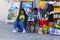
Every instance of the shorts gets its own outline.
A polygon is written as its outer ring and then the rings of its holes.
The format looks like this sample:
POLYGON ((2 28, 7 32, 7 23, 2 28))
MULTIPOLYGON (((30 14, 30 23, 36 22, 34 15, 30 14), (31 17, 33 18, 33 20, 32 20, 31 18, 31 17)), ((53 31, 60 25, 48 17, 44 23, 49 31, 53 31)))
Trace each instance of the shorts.
POLYGON ((34 22, 36 25, 37 21, 38 20, 35 21, 28 21, 29 24, 33 24, 31 23, 34 22))
POLYGON ((32 24, 33 21, 29 21, 26 23, 31 24, 32 24))

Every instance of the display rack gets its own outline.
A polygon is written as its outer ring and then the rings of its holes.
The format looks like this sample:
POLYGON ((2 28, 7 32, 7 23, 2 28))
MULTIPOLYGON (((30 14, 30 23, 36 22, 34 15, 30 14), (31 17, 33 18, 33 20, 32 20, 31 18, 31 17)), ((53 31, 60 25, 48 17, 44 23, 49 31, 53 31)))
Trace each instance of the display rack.
POLYGON ((60 2, 56 2, 54 5, 54 19, 56 20, 60 20, 60 5, 57 4, 60 3, 60 2))

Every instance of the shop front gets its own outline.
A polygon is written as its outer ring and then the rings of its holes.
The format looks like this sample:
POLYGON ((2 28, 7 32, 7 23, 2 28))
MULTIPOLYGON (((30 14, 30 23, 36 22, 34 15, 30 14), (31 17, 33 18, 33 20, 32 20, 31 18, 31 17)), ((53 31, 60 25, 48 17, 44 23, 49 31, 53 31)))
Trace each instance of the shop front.
POLYGON ((55 35, 60 35, 60 3, 59 5, 60 2, 56 1, 40 1, 40 18, 39 22, 40 26, 40 33, 38 34, 40 34, 42 29, 43 33, 47 34, 47 33, 55 35), (44 11, 45 9, 45 13, 44 11), (45 5, 44 6, 44 4, 45 4, 45 5), (43 11, 43 9, 44 9, 44 10, 43 11), (44 15, 43 16, 43 14, 44 14, 44 15), (41 17, 41 15, 42 15, 42 16, 41 17))
POLYGON ((9 6, 8 14, 6 18, 6 23, 10 22, 14 22, 16 19, 18 15, 18 13, 19 13, 21 8, 22 8, 26 11, 27 15, 30 10, 30 8, 33 8, 33 4, 34 0, 8 0, 9 6))
MULTIPOLYGON (((42 1, 40 0, 38 1, 39 5, 38 4, 39 8, 38 10, 39 18, 39 24, 40 30, 38 31, 39 35, 40 33, 44 33, 47 34, 47 33, 51 34, 60 35, 60 2, 54 1, 42 1), (39 1, 40 1, 41 2, 39 2, 39 1), (58 4, 59 4, 59 5, 58 6, 58 4)), ((9 5, 8 15, 6 19, 6 22, 14 22, 15 21, 17 17, 19 12, 20 12, 20 9, 23 8, 26 12, 27 16, 28 15, 28 11, 29 12, 32 7, 33 9, 34 4, 33 4, 35 0, 13 0, 9 2, 10 7, 9 5)))

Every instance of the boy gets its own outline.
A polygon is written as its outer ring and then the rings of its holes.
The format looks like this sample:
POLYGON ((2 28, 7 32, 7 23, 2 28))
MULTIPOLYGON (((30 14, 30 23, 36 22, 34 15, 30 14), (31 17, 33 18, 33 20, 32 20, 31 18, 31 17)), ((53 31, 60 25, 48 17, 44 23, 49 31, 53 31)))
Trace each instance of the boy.
POLYGON ((28 28, 28 32, 31 32, 31 23, 34 27, 33 33, 34 32, 36 32, 36 28, 37 18, 37 8, 34 8, 32 13, 29 15, 28 20, 28 24, 27 22, 28 28))

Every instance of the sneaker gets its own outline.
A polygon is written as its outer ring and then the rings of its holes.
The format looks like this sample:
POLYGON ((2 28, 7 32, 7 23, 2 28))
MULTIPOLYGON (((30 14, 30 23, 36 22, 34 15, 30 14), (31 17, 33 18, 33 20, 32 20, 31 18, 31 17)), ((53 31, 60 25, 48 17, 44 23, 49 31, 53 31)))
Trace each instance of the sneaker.
POLYGON ((16 33, 17 31, 15 29, 11 32, 16 33))
POLYGON ((24 33, 27 31, 23 30, 23 34, 24 33))
POLYGON ((31 33, 31 30, 26 31, 29 33, 31 33))
POLYGON ((33 33, 36 33, 36 30, 33 30, 33 33))

